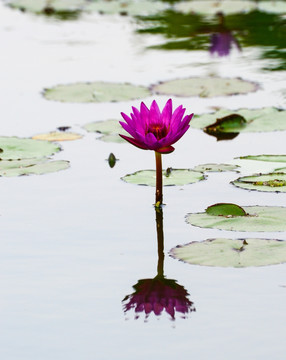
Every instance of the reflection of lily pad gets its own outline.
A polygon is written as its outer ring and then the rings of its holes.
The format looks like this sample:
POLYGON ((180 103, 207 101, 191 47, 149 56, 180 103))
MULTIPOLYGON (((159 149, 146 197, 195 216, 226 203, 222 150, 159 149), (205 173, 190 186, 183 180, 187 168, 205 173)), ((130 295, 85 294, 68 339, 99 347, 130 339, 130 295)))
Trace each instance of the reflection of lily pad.
POLYGON ((188 214, 186 218, 187 223, 196 226, 204 228, 211 228, 234 231, 254 231, 258 232, 275 231, 286 231, 286 207, 254 206, 246 206, 242 208, 250 215, 244 216, 229 217, 208 215, 207 213, 198 213, 188 214))
POLYGON ((234 171, 238 171, 239 167, 240 168, 238 165, 226 164, 214 164, 211 163, 207 164, 197 165, 194 169, 195 171, 206 172, 219 172, 234 171))
POLYGON ((66 132, 51 132, 49 133, 39 134, 32 137, 32 139, 42 140, 51 141, 67 141, 76 140, 82 138, 82 135, 74 133, 66 132))
POLYGON ((173 95, 183 97, 195 96, 206 97, 211 97, 220 96, 241 94, 245 94, 257 90, 257 84, 250 82, 237 78, 227 79, 229 78, 209 77, 195 77, 193 78, 180 79, 163 82, 157 85, 153 85, 153 89, 156 93, 164 95, 173 95))
POLYGON ((27 158, 25 159, 34 158, 40 158, 52 155, 60 150, 60 147, 56 144, 46 141, 36 140, 27 138, 7 137, 0 137, 0 148, 2 151, 0 154, 0 159, 6 160, 13 159, 20 159, 27 158))
POLYGON ((116 0, 110 1, 112 0, 106 1, 96 1, 90 2, 88 6, 86 6, 85 10, 90 11, 97 11, 101 13, 112 14, 118 14, 135 16, 138 15, 148 15, 156 13, 163 10, 167 8, 167 4, 165 4, 159 1, 150 1, 142 0, 138 1, 130 0, 119 0, 121 1, 116 0))
POLYGON ((240 188, 251 190, 263 191, 268 192, 286 192, 286 173, 281 173, 275 172, 277 173, 262 174, 250 176, 240 177, 231 183, 240 188))
POLYGON ((252 1, 242 0, 244 1, 238 0, 235 1, 231 0, 225 0, 221 1, 213 0, 206 0, 202 1, 195 0, 193 1, 186 1, 180 2, 175 5, 175 9, 178 11, 189 14, 190 13, 215 14, 218 12, 222 12, 224 15, 238 13, 244 12, 242 13, 248 12, 255 9, 255 3, 252 1))
POLYGON ((125 101, 143 98, 150 95, 150 91, 146 87, 133 85, 126 83, 118 83, 96 82, 89 83, 80 83, 61 85, 45 90, 44 95, 48 100, 52 100, 64 102, 84 103, 95 102, 95 103, 102 102, 110 102, 125 101))
POLYGON ((216 239, 210 239, 200 242, 192 242, 186 245, 173 248, 170 252, 171 256, 187 263, 206 266, 227 267, 239 267, 262 266, 278 264, 286 262, 286 241, 279 240, 261 239, 250 238, 244 239, 230 239, 218 238, 216 239))
POLYGON ((64 160, 52 161, 48 161, 48 159, 27 159, 25 160, 16 160, 6 161, 4 160, 0 162, 0 176, 10 177, 15 176, 35 174, 40 175, 67 169, 69 166, 69 162, 64 160))
MULTIPOLYGON (((172 186, 176 185, 181 186, 183 185, 195 183, 201 180, 204 180, 205 178, 203 174, 199 172, 187 169, 168 169, 165 171, 163 171, 163 182, 164 186, 172 186)), ((156 174, 155 170, 142 170, 122 177, 122 180, 126 181, 126 182, 134 184, 151 186, 155 186, 156 182, 156 174)))
POLYGON ((239 157, 239 159, 248 160, 253 160, 269 162, 286 162, 286 155, 247 155, 249 156, 245 156, 239 157))
POLYGON ((286 129, 286 111, 277 109, 273 107, 263 108, 254 110, 246 109, 240 109, 235 111, 223 109, 218 111, 214 113, 199 115, 195 116, 190 123, 191 127, 203 129, 208 126, 214 123, 219 119, 234 113, 243 117, 247 121, 246 125, 239 129, 239 132, 268 132, 277 130, 281 131, 286 129))

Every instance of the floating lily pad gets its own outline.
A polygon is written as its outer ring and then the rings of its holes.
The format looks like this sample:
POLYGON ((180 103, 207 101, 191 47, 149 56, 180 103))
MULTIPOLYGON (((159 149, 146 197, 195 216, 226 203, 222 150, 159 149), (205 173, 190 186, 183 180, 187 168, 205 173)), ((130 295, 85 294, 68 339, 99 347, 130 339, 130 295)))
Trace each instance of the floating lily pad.
POLYGON ((258 10, 265 12, 272 13, 281 14, 285 14, 286 12, 286 5, 285 1, 280 1, 274 0, 276 1, 259 1, 257 4, 258 10))
POLYGON ((192 170, 203 172, 218 172, 235 171, 239 171, 237 170, 241 167, 237 165, 227 164, 216 164, 211 163, 207 164, 198 165, 192 170))
POLYGON ((251 92, 256 91, 258 87, 258 85, 252 82, 246 81, 239 78, 232 78, 232 79, 216 77, 195 77, 193 78, 180 79, 163 82, 157 85, 154 85, 152 89, 158 94, 167 95, 173 95, 181 97, 197 96, 204 97, 210 97, 231 95, 244 94, 251 92))
MULTIPOLYGON (((165 171, 163 171, 163 185, 166 186, 176 186, 174 185, 180 186, 195 183, 201 180, 204 180, 205 178, 204 174, 199 172, 187 169, 168 169, 165 171)), ((141 185, 154 186, 156 185, 156 170, 142 170, 122 177, 122 180, 129 183, 141 185)))
POLYGON ((215 123, 209 125, 204 128, 204 132, 214 136, 219 140, 226 140, 235 138, 239 133, 246 125, 247 123, 246 121, 241 115, 237 114, 231 114, 221 118, 217 119, 215 123))
POLYGON ((0 137, 0 149, 2 150, 0 153, 0 159, 4 160, 19 159, 42 158, 53 154, 60 151, 60 147, 56 144, 46 141, 36 140, 28 138, 8 137, 0 137))
POLYGON ((253 160, 269 162, 286 162, 286 155, 247 155, 249 156, 245 156, 239 157, 239 159, 248 160, 253 160))
POLYGON ((45 89, 44 95, 48 100, 52 100, 64 102, 81 103, 88 103, 93 102, 97 103, 104 102, 110 102, 125 101, 143 98, 151 95, 147 87, 133 85, 126 83, 117 83, 95 82, 90 83, 79 83, 63 85, 59 85, 49 89, 45 89))
POLYGON ((45 158, 46 159, 34 159, 16 160, 6 161, 4 160, 0 162, 0 176, 10 177, 14 176, 18 176, 35 174, 40 175, 67 169, 69 166, 69 162, 63 160, 53 161, 49 161, 45 158))
POLYGON ((108 0, 110 1, 96 1, 90 2, 88 6, 85 9, 88 11, 97 11, 101 13, 110 14, 116 14, 136 16, 137 15, 150 15, 162 11, 168 7, 166 3, 165 4, 159 1, 149 1, 143 0, 137 1, 125 0, 117 1, 119 0, 114 1, 108 0))
POLYGON ((254 2, 245 0, 241 1, 225 0, 221 1, 215 0, 208 0, 200 1, 185 1, 175 4, 175 10, 185 13, 198 13, 214 15, 218 12, 222 12, 224 15, 238 13, 244 12, 242 13, 248 12, 253 10, 257 7, 254 2))
POLYGON ((122 127, 119 123, 119 121, 117 120, 110 119, 110 120, 94 122, 85 125, 84 128, 89 132, 94 132, 102 134, 103 135, 97 139, 107 142, 124 143, 126 143, 126 140, 122 139, 119 135, 119 133, 125 135, 129 135, 122 127))
POLYGON ((228 217, 241 216, 246 216, 248 215, 243 208, 235 204, 229 203, 218 203, 211 206, 210 206, 206 209, 206 213, 209 215, 220 216, 228 217))
POLYGON ((203 129, 209 126, 217 121, 217 119, 223 118, 229 115, 234 114, 242 116, 246 121, 246 125, 237 130, 240 132, 260 132, 281 131, 286 130, 286 111, 271 107, 253 110, 247 109, 241 109, 234 111, 232 110, 222 109, 214 113, 199 115, 195 116, 190 123, 190 127, 203 129))
POLYGON ((241 267, 264 266, 278 264, 286 262, 286 241, 270 239, 259 239, 255 238, 239 239, 232 240, 232 239, 219 238, 215 239, 210 239, 200 242, 192 242, 186 245, 174 248, 170 251, 170 255, 175 258, 183 261, 187 263, 206 266, 225 267, 241 267))
POLYGON ((61 132, 53 132, 41 134, 36 135, 31 138, 33 139, 50 141, 67 141, 76 140, 82 138, 82 135, 74 133, 59 131, 61 132))
POLYGON ((216 216, 207 214, 206 212, 202 213, 198 213, 188 214, 186 218, 187 223, 196 226, 204 228, 213 228, 222 230, 237 231, 253 231, 257 232, 276 231, 286 231, 286 207, 254 206, 246 206, 242 208, 249 215, 245 216, 216 216))
POLYGON ((241 177, 232 182, 232 184, 240 188, 251 190, 254 190, 268 192, 286 192, 286 173, 281 173, 275 172, 277 173, 261 174, 250 176, 241 177))

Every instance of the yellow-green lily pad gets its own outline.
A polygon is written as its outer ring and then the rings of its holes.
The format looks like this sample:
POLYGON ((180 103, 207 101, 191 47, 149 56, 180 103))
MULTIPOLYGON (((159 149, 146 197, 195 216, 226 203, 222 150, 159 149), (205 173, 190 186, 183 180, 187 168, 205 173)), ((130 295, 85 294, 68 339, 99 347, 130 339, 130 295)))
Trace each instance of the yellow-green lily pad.
POLYGON ((75 133, 68 132, 64 132, 60 131, 58 132, 54 131, 56 132, 52 132, 35 135, 31 138, 33 139, 51 141, 69 141, 76 140, 82 138, 82 135, 75 133))
POLYGON ((232 182, 232 184, 238 187, 243 189, 260 191, 269 192, 286 192, 286 173, 273 172, 275 173, 261 174, 241 177, 232 182))
POLYGON ((210 215, 205 212, 199 213, 191 213, 186 216, 186 220, 189 224, 203 228, 209 228, 233 231, 250 231, 261 232, 286 231, 286 207, 266 206, 244 206, 243 208, 247 215, 248 216, 228 216, 210 215))
POLYGON ((189 264, 198 265, 218 267, 233 267, 238 268, 263 266, 279 264, 286 262, 286 241, 273 239, 261 239, 255 238, 235 239, 218 238, 214 239, 210 239, 200 242, 192 242, 188 244, 171 249, 170 254, 173 258, 177 259, 189 264))
POLYGON ((44 95, 46 99, 64 102, 79 103, 90 103, 111 102, 126 101, 144 98, 151 95, 148 88, 142 86, 138 86, 127 83, 118 83, 96 82, 91 82, 89 83, 79 83, 60 85, 45 90, 44 95))
POLYGON ((28 138, 8 137, 0 137, 0 159, 5 160, 25 159, 36 158, 41 158, 49 156, 61 150, 57 144, 46 141, 36 140, 28 138))
POLYGON ((208 164, 203 164, 195 166, 193 170, 203 172, 221 172, 234 171, 238 172, 238 170, 240 167, 241 166, 230 164, 224 164, 206 163, 208 164))
MULTIPOLYGON (((188 184, 192 184, 205 179, 204 174, 199 172, 188 169, 173 169, 169 168, 169 169, 163 171, 163 185, 166 186, 176 186, 174 185, 180 186, 188 184)), ((141 170, 131 174, 130 174, 120 178, 126 182, 139 185, 156 186, 156 170, 141 170)))
POLYGON ((282 162, 280 163, 286 162, 286 155, 266 155, 262 154, 264 155, 251 155, 239 157, 239 159, 246 160, 253 160, 269 162, 278 162, 276 163, 282 162))
POLYGON ((255 83, 238 78, 231 78, 209 77, 194 77, 192 78, 179 79, 168 81, 162 82, 152 87, 153 91, 156 93, 164 95, 172 95, 182 97, 196 96, 205 97, 211 97, 233 95, 244 94, 256 91, 259 86, 255 83))

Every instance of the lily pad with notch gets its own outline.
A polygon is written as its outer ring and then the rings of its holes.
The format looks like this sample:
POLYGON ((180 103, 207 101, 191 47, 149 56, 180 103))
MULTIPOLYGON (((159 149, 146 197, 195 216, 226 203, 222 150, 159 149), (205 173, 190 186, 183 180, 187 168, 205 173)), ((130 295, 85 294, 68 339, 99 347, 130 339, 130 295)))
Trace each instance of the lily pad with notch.
POLYGON ((264 239, 252 238, 238 239, 217 238, 213 239, 208 239, 201 242, 192 242, 182 246, 178 246, 170 250, 170 255, 174 258, 189 264, 206 266, 221 267, 233 267, 237 268, 263 266, 279 264, 286 262, 286 241, 274 239, 264 239))
POLYGON ((203 228, 210 228, 224 230, 245 232, 244 231, 266 232, 269 231, 286 231, 286 224, 285 220, 286 216, 286 207, 270 206, 244 206, 243 209, 246 214, 241 216, 233 215, 232 213, 223 215, 214 215, 206 212, 198 213, 191 213, 186 216, 186 222, 191 225, 203 228))
POLYGON ((44 97, 49 100, 64 102, 79 103, 92 103, 111 102, 126 101, 143 98, 151 95, 151 94, 148 88, 143 86, 138 86, 127 83, 89 82, 91 83, 79 83, 60 85, 44 90, 44 97))
POLYGON ((237 114, 231 114, 224 117, 217 119, 215 123, 207 126, 202 130, 208 134, 216 137, 218 141, 221 140, 231 140, 237 136, 238 136, 240 131, 245 127, 247 123, 245 119, 241 115, 237 114))
POLYGON ((269 192, 286 192, 286 173, 278 172, 266 174, 260 174, 248 176, 241 177, 231 182, 235 186, 243 189, 260 191, 269 192))
MULTIPOLYGON (((163 186, 181 186, 189 184, 192 184, 205 179, 204 174, 197 171, 192 170, 188 169, 175 169, 169 168, 163 172, 163 186)), ((156 170, 141 170, 131 174, 129 174, 121 178, 123 180, 126 182, 139 185, 154 186, 156 185, 156 170)))
POLYGON ((247 93, 256 91, 258 88, 258 84, 238 78, 231 78, 209 77, 194 77, 192 78, 179 79, 162 82, 156 85, 152 85, 152 90, 156 93, 163 95, 172 95, 180 97, 188 97, 192 96, 207 97, 225 96, 230 95, 247 94, 247 93))

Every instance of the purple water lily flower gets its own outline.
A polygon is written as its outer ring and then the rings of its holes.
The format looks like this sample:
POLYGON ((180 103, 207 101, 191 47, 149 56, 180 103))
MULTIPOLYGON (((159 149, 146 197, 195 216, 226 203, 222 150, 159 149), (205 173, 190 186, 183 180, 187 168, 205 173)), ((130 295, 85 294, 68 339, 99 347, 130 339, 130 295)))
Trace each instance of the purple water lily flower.
POLYGON ((184 287, 178 284, 175 280, 162 277, 156 277, 153 279, 145 279, 139 280, 137 284, 132 287, 136 290, 133 294, 126 296, 123 301, 124 305, 124 313, 134 308, 135 312, 135 318, 139 319, 139 313, 145 313, 145 318, 146 320, 151 312, 158 316, 165 310, 170 316, 172 320, 175 320, 175 313, 181 313, 184 318, 190 312, 196 311, 193 305, 193 302, 188 299, 188 293, 184 287))
POLYGON ((184 116, 185 110, 182 105, 176 108, 174 113, 172 109, 172 101, 170 98, 161 112, 155 99, 151 104, 150 109, 142 102, 140 108, 140 112, 137 108, 132 107, 133 112, 128 116, 124 113, 121 114, 125 122, 120 122, 121 126, 131 135, 131 137, 119 134, 121 137, 139 148, 147 150, 153 150, 159 153, 170 153, 174 151, 174 147, 171 145, 178 141, 185 133, 189 128, 189 122, 191 121, 193 114, 184 116))

